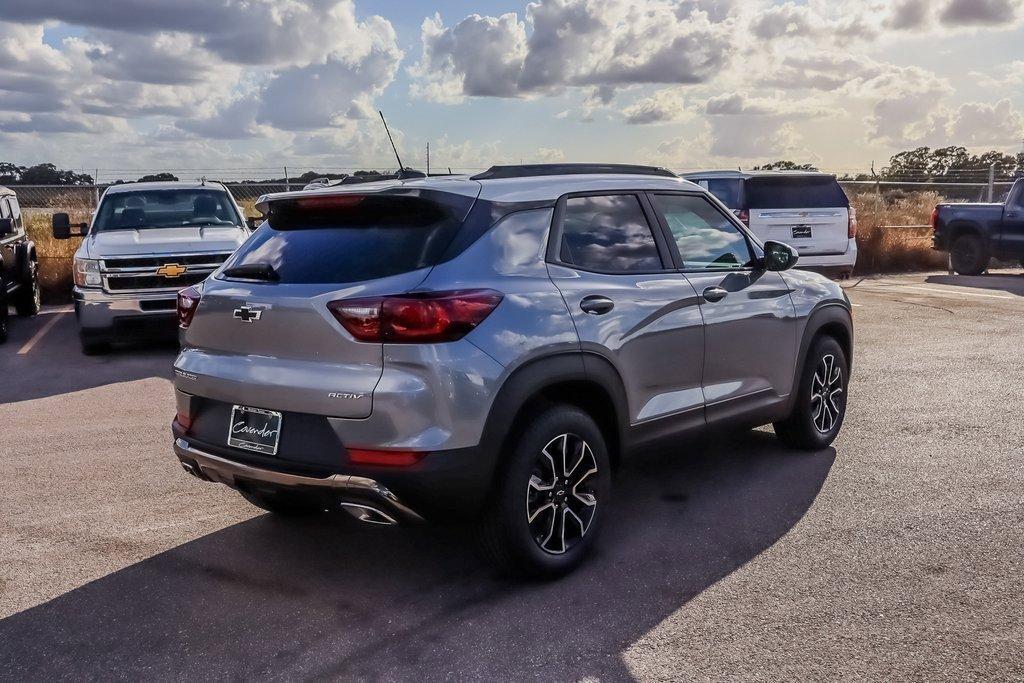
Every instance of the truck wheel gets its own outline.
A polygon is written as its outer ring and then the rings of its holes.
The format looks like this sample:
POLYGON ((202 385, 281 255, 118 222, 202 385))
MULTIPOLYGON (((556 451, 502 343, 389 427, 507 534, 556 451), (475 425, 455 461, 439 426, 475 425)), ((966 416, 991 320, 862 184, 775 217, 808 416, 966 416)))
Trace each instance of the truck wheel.
POLYGON ((32 259, 27 267, 27 276, 23 281, 14 303, 17 314, 23 317, 29 317, 37 315, 41 309, 41 291, 38 278, 38 262, 32 259))
POLYGON ((952 266, 955 272, 962 275, 979 275, 987 269, 990 259, 987 248, 982 238, 976 234, 970 233, 961 236, 952 244, 951 255, 952 266))
POLYGON ((80 332, 80 342, 82 353, 87 356, 100 355, 109 351, 110 347, 109 340, 106 338, 93 333, 80 332))
POLYGON ((536 415, 513 439, 480 525, 480 541, 483 554, 501 573, 525 576, 558 576, 576 568, 592 546, 607 508, 610 491, 610 464, 604 437, 591 417, 576 407, 556 406, 536 415))
POLYGON ((283 494, 264 494, 240 490, 239 492, 243 498, 253 505, 268 512, 281 516, 292 517, 315 515, 323 512, 323 508, 300 498, 283 494))
POLYGON ((788 446, 801 449, 818 450, 828 447, 837 436, 845 416, 847 400, 848 365, 842 346, 832 337, 825 336, 817 339, 813 344, 807 356, 798 386, 796 401, 790 416, 774 425, 777 437, 788 446))
POLYGON ((0 344, 6 343, 8 336, 8 325, 9 315, 7 298, 6 293, 6 287, 2 277, 2 273, 0 273, 0 344))

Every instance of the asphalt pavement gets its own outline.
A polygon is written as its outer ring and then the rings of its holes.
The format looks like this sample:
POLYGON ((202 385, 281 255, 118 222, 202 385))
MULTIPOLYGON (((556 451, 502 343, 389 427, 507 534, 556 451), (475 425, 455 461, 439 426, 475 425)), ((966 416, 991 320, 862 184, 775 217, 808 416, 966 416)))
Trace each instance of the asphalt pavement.
POLYGON ((266 516, 224 487, 199 482, 182 472, 170 448, 172 345, 127 347, 97 358, 80 355, 73 313, 51 308, 33 320, 12 320, 10 341, 0 349, 0 680, 195 679, 781 680, 810 679, 1019 680, 1024 677, 1024 426, 1024 277, 1018 269, 969 278, 939 274, 880 277, 848 282, 857 335, 847 421, 833 449, 807 454, 782 448, 769 428, 710 436, 632 458, 614 481, 614 499, 598 552, 577 573, 549 584, 496 579, 473 551, 472 530, 465 527, 376 528, 340 516, 296 521, 266 516))

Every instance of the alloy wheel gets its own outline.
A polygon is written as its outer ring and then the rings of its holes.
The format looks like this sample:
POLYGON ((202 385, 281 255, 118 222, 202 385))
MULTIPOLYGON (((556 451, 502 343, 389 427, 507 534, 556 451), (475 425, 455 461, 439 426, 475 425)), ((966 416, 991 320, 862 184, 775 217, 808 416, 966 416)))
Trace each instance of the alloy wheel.
POLYGON ((811 399, 812 421, 816 429, 823 434, 830 433, 840 418, 840 408, 836 398, 843 392, 842 369, 832 354, 828 354, 823 356, 816 369, 811 381, 811 399))
POLYGON ((538 454, 527 488, 526 514, 531 536, 541 549, 552 554, 563 554, 581 541, 591 527, 597 508, 596 488, 598 469, 596 459, 588 443, 578 435, 565 433, 553 438, 538 454))

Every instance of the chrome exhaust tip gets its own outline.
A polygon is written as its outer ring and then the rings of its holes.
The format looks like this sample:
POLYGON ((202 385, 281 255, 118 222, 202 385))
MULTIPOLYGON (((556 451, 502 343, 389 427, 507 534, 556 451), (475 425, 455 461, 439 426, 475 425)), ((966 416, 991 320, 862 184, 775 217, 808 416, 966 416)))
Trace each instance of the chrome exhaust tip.
POLYGON ((399 523, 396 520, 384 512, 374 507, 363 504, 348 502, 340 502, 340 506, 357 520, 367 523, 385 525, 395 525, 399 523))

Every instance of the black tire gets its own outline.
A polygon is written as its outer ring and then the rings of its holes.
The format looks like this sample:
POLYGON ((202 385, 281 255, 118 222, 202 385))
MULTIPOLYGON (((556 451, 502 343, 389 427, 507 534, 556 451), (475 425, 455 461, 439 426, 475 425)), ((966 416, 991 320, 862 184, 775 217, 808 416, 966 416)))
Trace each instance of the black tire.
POLYGON ((836 438, 842 425, 846 410, 849 366, 842 347, 834 337, 823 336, 814 340, 806 358, 797 387, 796 402, 790 415, 784 420, 774 424, 776 435, 786 445, 794 448, 816 450, 828 447, 836 438))
POLYGON ((6 291, 6 285, 0 271, 0 344, 4 344, 8 338, 9 316, 8 305, 6 291))
POLYGON ((93 333, 80 332, 80 342, 82 353, 88 356, 101 355, 110 351, 110 343, 107 338, 93 333))
POLYGON ((258 493, 241 490, 239 492, 243 498, 256 507, 276 515, 286 517, 298 517, 315 515, 324 512, 323 507, 306 499, 296 496, 291 496, 285 493, 258 493))
POLYGON ((38 262, 32 259, 27 267, 28 273, 19 290, 14 302, 17 314, 22 317, 31 317, 37 315, 41 309, 41 291, 38 278, 38 262))
POLYGON ((981 236, 973 233, 969 233, 960 236, 953 242, 950 254, 952 267, 957 274, 973 276, 982 274, 988 267, 991 258, 986 245, 981 236))
POLYGON ((577 407, 558 405, 536 413, 512 437, 505 450, 505 458, 491 493, 491 498, 480 522, 480 544, 484 555, 501 574, 525 577, 553 577, 565 574, 579 565, 595 542, 610 495, 610 462, 604 437, 592 418, 577 407), (563 464, 557 465, 558 456, 563 456, 563 464))

